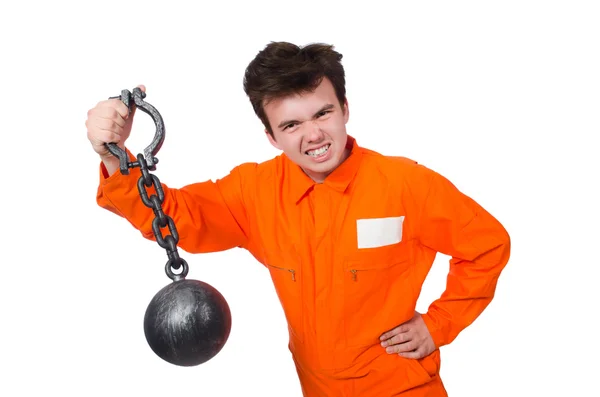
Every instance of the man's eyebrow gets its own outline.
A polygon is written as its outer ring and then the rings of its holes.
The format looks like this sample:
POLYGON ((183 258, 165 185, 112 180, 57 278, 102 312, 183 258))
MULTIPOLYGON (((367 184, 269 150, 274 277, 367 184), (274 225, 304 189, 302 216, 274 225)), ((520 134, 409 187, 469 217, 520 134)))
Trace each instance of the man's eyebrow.
MULTIPOLYGON (((313 116, 314 117, 316 116, 320 113, 327 110, 334 108, 334 105, 332 104, 326 104, 316 112, 313 116)), ((276 127, 281 128, 288 124, 292 123, 296 123, 299 121, 295 120, 284 120, 276 127)))

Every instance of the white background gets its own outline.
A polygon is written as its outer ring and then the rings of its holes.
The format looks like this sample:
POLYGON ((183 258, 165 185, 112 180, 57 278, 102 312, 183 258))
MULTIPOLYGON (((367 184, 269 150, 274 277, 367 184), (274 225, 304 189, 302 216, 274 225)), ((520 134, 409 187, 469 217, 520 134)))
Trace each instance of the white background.
MULTIPOLYGON (((284 317, 266 271, 242 250, 194 256, 181 252, 191 265, 190 277, 211 283, 225 295, 233 312, 232 336, 220 354, 202 367, 180 368, 161 361, 150 349, 143 334, 142 319, 151 296, 170 281, 164 274, 165 251, 144 238, 125 221, 95 205, 99 161, 86 138, 86 112, 99 101, 142 83, 149 89, 146 100, 157 108, 165 120, 167 134, 156 175, 170 187, 221 177, 243 161, 263 161, 277 154, 267 141, 242 89, 243 71, 250 61, 269 41, 331 42, 343 55, 351 114, 348 130, 360 144, 385 154, 408 156, 442 173, 496 216, 512 235, 512 258, 500 280, 495 300, 478 320, 442 351, 442 376, 451 397, 485 396, 598 395, 598 315, 599 177, 598 142, 600 106, 600 10, 595 1, 476 1, 374 2, 308 1, 195 2, 193 6, 180 1, 16 2, 0 6, 0 110, 2 139, 0 193, 2 217, 0 296, 0 396, 164 396, 302 396, 289 353, 284 317)), ((448 258, 439 256, 424 287, 418 309, 422 310, 443 291, 448 258)), ((149 116, 139 112, 128 147, 137 153, 150 143, 155 129, 149 116)))

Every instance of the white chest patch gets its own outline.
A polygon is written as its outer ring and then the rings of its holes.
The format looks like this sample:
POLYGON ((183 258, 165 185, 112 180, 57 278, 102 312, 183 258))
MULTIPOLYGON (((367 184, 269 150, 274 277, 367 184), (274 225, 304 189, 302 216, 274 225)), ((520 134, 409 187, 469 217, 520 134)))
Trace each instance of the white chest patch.
POLYGON ((398 217, 375 218, 365 219, 357 219, 357 236, 358 248, 372 248, 395 244, 402 241, 402 233, 403 223, 405 216, 398 217))

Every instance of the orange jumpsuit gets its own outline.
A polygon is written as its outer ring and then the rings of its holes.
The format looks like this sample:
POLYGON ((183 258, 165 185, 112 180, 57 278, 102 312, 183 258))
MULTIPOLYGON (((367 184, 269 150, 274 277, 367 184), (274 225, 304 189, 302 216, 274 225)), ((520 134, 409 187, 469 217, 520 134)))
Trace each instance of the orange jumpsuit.
MULTIPOLYGON (((315 183, 283 154, 263 163, 247 163, 237 166, 224 178, 173 189, 163 184, 166 198, 162 208, 174 219, 180 238, 179 247, 190 253, 214 252, 239 247, 244 248, 269 270, 289 326, 289 346, 305 397, 329 397, 448 396, 439 376, 440 362, 439 347, 448 344, 483 311, 493 298, 498 278, 510 256, 510 238, 501 224, 490 214, 439 174, 407 158, 384 156, 360 146, 349 136, 350 157, 320 184, 315 183), (433 263, 437 252, 451 256, 447 288, 423 316, 437 348, 430 356, 417 360, 386 353, 379 340, 381 334, 410 319, 414 314, 421 287, 433 263)), ((116 171, 110 178, 101 164, 97 201, 100 206, 125 218, 147 238, 154 241, 151 224, 154 214, 141 201, 136 185, 140 172, 136 167, 127 177, 116 171)))

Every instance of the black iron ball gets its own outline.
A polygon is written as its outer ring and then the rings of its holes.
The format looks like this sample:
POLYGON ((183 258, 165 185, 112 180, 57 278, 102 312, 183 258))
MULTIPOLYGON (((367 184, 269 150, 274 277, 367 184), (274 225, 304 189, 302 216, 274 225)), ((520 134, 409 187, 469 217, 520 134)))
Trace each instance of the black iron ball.
POLYGON ((144 330, 147 341, 154 352, 167 362, 180 366, 193 366, 201 364, 209 360, 221 351, 229 336, 231 328, 231 313, 228 304, 224 298, 214 287, 201 281, 181 279, 173 282, 166 286, 157 293, 151 301, 146 311, 144 321, 144 330))

